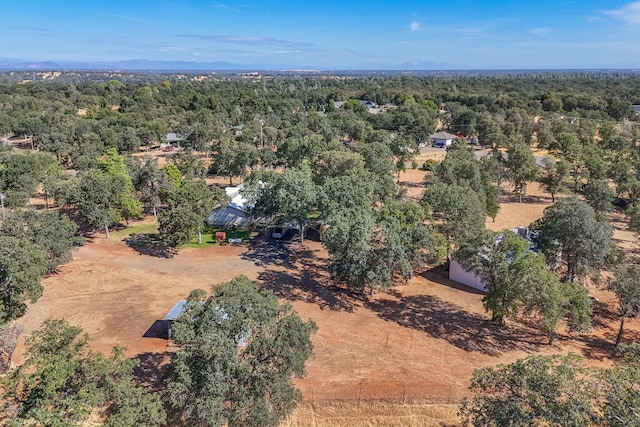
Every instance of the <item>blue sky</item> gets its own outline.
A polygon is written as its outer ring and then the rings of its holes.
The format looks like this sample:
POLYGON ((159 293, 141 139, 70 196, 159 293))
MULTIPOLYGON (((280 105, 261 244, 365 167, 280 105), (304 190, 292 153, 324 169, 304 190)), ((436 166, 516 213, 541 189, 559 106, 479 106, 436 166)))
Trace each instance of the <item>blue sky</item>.
POLYGON ((340 68, 367 69, 387 68, 405 64, 435 64, 431 68, 487 69, 500 68, 640 68, 640 1, 498 0, 494 1, 456 0, 342 1, 328 0, 313 2, 291 1, 267 1, 119 0, 105 1, 7 0, 2 7, 3 29, 0 58, 16 58, 34 61, 110 61, 136 59, 212 62, 224 61, 233 63, 294 68, 308 66, 324 69, 340 68))

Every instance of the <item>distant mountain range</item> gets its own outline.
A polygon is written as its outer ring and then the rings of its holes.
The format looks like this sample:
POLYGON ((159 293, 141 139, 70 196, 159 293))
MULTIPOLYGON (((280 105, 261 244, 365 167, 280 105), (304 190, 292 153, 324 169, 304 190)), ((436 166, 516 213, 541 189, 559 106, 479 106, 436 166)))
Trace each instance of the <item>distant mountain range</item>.
MULTIPOLYGON (((316 66, 295 66, 284 64, 240 64, 228 62, 209 62, 169 61, 137 59, 118 61, 85 62, 81 61, 34 61, 22 59, 6 58, 0 58, 0 71, 22 71, 31 70, 35 71, 50 70, 62 71, 75 70, 102 70, 151 71, 218 71, 269 70, 296 70, 307 71, 352 70, 358 68, 341 66, 320 67, 316 66)), ((359 69, 378 70, 444 70, 457 68, 449 64, 441 63, 422 62, 415 64, 406 63, 389 66, 383 66, 375 65, 365 66, 359 69)))

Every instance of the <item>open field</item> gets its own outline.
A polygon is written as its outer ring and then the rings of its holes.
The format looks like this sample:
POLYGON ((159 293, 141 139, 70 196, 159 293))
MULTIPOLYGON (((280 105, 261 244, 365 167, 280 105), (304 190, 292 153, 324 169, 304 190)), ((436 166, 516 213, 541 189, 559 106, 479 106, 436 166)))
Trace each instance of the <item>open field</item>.
MULTIPOLYGON (((166 362, 174 350, 162 336, 162 319, 175 303, 196 288, 208 289, 212 285, 244 274, 291 303, 304 319, 313 318, 320 329, 313 338, 316 356, 307 363, 307 378, 297 381, 305 401, 286 425, 299 426, 406 425, 411 426, 456 425, 455 404, 467 394, 468 383, 474 369, 503 362, 507 363, 535 352, 546 354, 573 351, 583 355, 594 365, 608 365, 618 326, 610 294, 595 288, 589 290, 603 302, 597 308, 594 332, 583 335, 561 331, 554 346, 547 345, 545 338, 526 326, 511 321, 504 329, 491 323, 483 310, 480 293, 448 280, 442 267, 428 269, 390 292, 367 297, 349 292, 330 283, 325 266, 327 255, 321 243, 308 240, 304 245, 269 242, 259 238, 247 246, 211 246, 177 251, 152 242, 145 250, 131 248, 116 235, 110 241, 99 234, 74 253, 74 260, 60 269, 60 273, 44 279, 45 292, 42 298, 30 307, 22 320, 26 331, 13 358, 14 364, 23 362, 24 336, 36 329, 46 319, 64 317, 72 324, 79 325, 91 336, 91 347, 107 353, 116 343, 127 347, 127 355, 140 358, 140 378, 153 384, 159 371, 158 366, 166 362)), ((522 204, 504 190, 501 210, 495 222, 487 221, 488 228, 499 229, 527 225, 539 216, 551 200, 533 183, 522 204)), ((409 197, 420 197, 423 172, 411 170, 401 175, 401 183, 407 188, 409 197)), ((616 217, 616 238, 627 251, 637 250, 637 238, 626 230, 622 217, 616 217)), ((640 322, 634 320, 627 322, 626 339, 640 338, 640 322)))

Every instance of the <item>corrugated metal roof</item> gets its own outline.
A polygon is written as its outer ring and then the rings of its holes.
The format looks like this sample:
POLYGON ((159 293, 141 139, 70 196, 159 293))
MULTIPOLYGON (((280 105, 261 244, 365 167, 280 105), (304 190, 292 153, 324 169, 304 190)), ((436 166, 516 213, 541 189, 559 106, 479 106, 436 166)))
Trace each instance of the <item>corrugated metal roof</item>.
POLYGON ((458 138, 456 135, 445 132, 438 132, 433 134, 428 138, 435 139, 445 139, 445 140, 458 138))
POLYGON ((164 320, 174 321, 175 320, 186 310, 185 306, 187 302, 186 300, 179 300, 169 312, 165 317, 164 320))

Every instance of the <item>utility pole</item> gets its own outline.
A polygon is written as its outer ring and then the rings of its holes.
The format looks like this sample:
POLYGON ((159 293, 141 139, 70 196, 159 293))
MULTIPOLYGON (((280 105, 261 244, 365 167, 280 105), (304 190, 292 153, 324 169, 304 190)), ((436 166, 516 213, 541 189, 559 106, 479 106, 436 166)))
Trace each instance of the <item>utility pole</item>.
POLYGON ((264 148, 263 135, 263 131, 264 121, 262 118, 260 121, 260 138, 261 148, 264 148))

